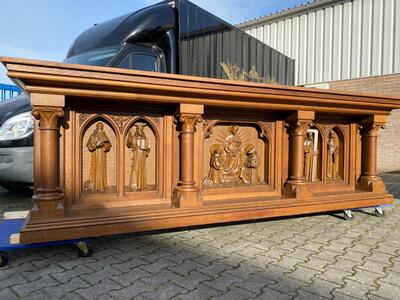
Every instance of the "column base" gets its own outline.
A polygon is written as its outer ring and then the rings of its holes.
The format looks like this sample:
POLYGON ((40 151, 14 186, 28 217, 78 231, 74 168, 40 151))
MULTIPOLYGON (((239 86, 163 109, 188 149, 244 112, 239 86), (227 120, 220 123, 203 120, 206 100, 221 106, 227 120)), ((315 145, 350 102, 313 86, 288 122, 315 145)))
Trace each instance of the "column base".
POLYGON ((173 207, 180 208, 195 207, 202 206, 203 204, 200 191, 199 188, 195 187, 189 189, 186 187, 177 186, 174 190, 172 198, 172 203, 173 207))
POLYGON ((30 220, 43 220, 63 218, 65 216, 64 199, 65 198, 63 193, 59 193, 55 194, 38 194, 33 196, 32 198, 34 201, 34 205, 30 211, 30 220))
POLYGON ((381 177, 377 176, 362 176, 359 180, 357 184, 357 189, 370 192, 387 192, 386 187, 381 177))
POLYGON ((314 196, 310 188, 309 184, 302 184, 287 182, 284 187, 283 192, 282 190, 283 195, 287 196, 287 197, 299 199, 297 198, 305 198, 314 196))

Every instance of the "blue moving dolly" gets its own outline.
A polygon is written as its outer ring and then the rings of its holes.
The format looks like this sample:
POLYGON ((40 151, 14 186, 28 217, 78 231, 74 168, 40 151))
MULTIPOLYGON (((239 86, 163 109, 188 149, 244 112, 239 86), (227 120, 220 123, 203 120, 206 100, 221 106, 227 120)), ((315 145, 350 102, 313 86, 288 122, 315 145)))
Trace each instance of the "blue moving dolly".
POLYGON ((49 242, 28 244, 23 244, 19 243, 19 234, 25 222, 28 212, 11 212, 4 214, 4 220, 0 222, 0 267, 3 267, 7 265, 9 258, 7 252, 12 250, 23 249, 61 245, 74 244, 77 248, 79 257, 90 257, 93 251, 89 239, 84 239, 70 240, 49 242))

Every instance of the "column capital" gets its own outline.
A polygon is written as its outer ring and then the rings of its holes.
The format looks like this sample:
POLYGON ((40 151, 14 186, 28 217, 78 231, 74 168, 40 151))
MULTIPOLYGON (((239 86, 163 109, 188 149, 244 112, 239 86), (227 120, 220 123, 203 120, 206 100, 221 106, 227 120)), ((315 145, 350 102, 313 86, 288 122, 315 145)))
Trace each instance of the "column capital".
POLYGON ((312 111, 297 111, 289 115, 286 119, 286 121, 292 132, 292 134, 301 135, 306 135, 308 129, 312 122, 315 118, 315 113, 312 111))
POLYGON ((193 133, 196 131, 196 127, 197 123, 201 123, 203 120, 202 116, 201 115, 185 114, 181 114, 177 116, 177 118, 181 126, 181 133, 193 133))
POLYGON ((58 120, 64 116, 64 111, 62 107, 49 107, 37 106, 33 106, 32 110, 32 114, 35 118, 35 119, 39 120, 39 129, 58 129, 58 120))
POLYGON ((193 133, 195 132, 197 123, 201 123, 203 120, 202 115, 204 112, 204 106, 202 105, 188 104, 180 104, 176 112, 175 116, 181 127, 180 130, 181 134, 189 133, 193 133))

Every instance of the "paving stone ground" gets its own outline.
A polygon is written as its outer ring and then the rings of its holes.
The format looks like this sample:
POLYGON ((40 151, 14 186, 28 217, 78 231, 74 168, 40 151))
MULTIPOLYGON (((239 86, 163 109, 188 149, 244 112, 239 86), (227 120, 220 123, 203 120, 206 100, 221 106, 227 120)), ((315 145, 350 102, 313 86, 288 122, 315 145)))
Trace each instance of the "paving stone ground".
MULTIPOLYGON (((211 226, 193 230, 181 230, 158 233, 124 235, 94 239, 94 256, 87 258, 77 258, 76 250, 68 246, 61 246, 30 250, 21 250, 10 253, 10 265, 0 270, 0 299, 103 299, 233 299, 400 299, 400 202, 396 201, 394 205, 385 209, 385 218, 374 217, 372 209, 354 212, 354 221, 344 221, 341 214, 321 214, 223 226, 211 226)), ((30 208, 31 203, 28 197, 7 193, 3 189, 0 193, 0 212, 30 208)), ((390 192, 400 199, 400 174, 382 174, 390 192)))

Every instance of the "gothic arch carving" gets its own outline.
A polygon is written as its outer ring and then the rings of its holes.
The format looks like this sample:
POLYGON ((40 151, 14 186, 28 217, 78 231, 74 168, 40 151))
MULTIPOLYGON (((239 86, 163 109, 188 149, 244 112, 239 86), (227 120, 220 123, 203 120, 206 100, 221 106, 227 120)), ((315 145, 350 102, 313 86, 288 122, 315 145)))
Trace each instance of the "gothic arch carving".
POLYGON ((159 158, 159 133, 157 125, 150 119, 145 117, 135 117, 127 123, 124 134, 124 188, 124 192, 134 192, 156 190, 157 185, 158 171, 157 167, 159 158))
POLYGON ((322 180, 323 168, 324 147, 325 143, 325 138, 323 134, 322 128, 317 124, 313 123, 307 131, 307 134, 304 146, 304 176, 308 182, 318 182, 322 180))
POLYGON ((110 119, 103 115, 98 114, 87 118, 82 125, 82 129, 80 133, 80 157, 81 191, 84 193, 116 193, 117 189, 118 152, 120 140, 116 126, 110 119))
POLYGON ((326 145, 326 151, 327 155, 326 164, 326 176, 328 180, 344 180, 344 176, 345 154, 346 154, 345 150, 347 145, 346 138, 346 134, 341 126, 334 125, 328 134, 326 145))

